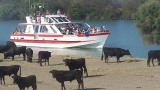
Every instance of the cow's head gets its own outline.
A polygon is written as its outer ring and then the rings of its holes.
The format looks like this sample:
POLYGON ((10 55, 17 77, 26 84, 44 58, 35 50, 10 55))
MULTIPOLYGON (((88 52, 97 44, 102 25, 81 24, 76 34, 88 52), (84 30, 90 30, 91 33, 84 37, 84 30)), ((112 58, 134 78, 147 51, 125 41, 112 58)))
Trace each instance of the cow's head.
POLYGON ((9 56, 6 51, 5 53, 4 51, 4 59, 7 59, 9 56))
POLYGON ((131 57, 130 51, 128 49, 123 52, 125 56, 126 55, 130 55, 131 57))
POLYGON ((58 72, 57 70, 52 70, 48 72, 51 73, 53 78, 55 78, 58 72))
POLYGON ((65 66, 69 66, 68 65, 70 62, 70 60, 68 59, 64 59, 63 62, 65 62, 65 66))
POLYGON ((11 77, 13 78, 13 82, 14 84, 17 83, 17 82, 20 78, 20 76, 16 75, 12 75, 11 77))
POLYGON ((32 62, 32 57, 26 57, 28 58, 28 62, 32 62))

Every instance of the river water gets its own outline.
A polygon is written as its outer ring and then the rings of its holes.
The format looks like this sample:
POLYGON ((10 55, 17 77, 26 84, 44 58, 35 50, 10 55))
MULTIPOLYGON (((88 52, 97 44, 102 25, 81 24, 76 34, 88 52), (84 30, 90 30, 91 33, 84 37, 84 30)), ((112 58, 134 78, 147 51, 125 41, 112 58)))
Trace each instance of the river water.
MULTIPOLYGON (((139 34, 136 26, 135 25, 133 20, 112 20, 108 21, 102 20, 90 21, 86 20, 88 21, 83 21, 81 22, 86 22, 92 26, 104 26, 108 29, 109 29, 111 33, 106 42, 104 46, 107 47, 117 47, 125 49, 129 49, 129 50, 133 57, 143 58, 147 58, 147 54, 149 50, 153 50, 158 49, 160 48, 160 46, 150 45, 145 45, 142 41, 140 34, 139 34)), ((86 56, 84 55, 93 56, 97 56, 101 57, 102 51, 101 53, 101 49, 84 49, 80 48, 62 49, 55 49, 43 48, 45 50, 46 50, 54 52, 51 54, 62 55, 75 55, 86 56)), ((10 21, 0 21, 0 28, 1 26, 0 33, 0 44, 2 44, 10 39, 10 34, 11 34, 13 29, 18 28, 18 23, 23 23, 26 21, 17 20, 14 20, 10 21)), ((39 48, 34 48, 36 52, 39 48)), ((41 49, 42 51, 42 47, 41 49)))

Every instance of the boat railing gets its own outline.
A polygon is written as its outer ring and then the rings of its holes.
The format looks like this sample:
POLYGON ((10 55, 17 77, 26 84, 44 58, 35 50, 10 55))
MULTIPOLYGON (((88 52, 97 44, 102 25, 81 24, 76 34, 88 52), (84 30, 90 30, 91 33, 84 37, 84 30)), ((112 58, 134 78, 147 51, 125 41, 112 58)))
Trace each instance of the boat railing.
POLYGON ((16 29, 12 31, 12 34, 24 34, 25 32, 24 28, 23 30, 20 30, 16 28, 16 29))
POLYGON ((65 22, 69 22, 71 21, 67 19, 65 15, 44 15, 40 16, 32 17, 34 16, 28 16, 26 17, 27 23, 56 23, 65 22))
POLYGON ((95 34, 100 33, 109 32, 109 30, 104 27, 90 27, 87 29, 85 29, 81 27, 77 28, 73 27, 57 27, 60 31, 62 34, 68 35, 72 35, 85 34, 95 34))

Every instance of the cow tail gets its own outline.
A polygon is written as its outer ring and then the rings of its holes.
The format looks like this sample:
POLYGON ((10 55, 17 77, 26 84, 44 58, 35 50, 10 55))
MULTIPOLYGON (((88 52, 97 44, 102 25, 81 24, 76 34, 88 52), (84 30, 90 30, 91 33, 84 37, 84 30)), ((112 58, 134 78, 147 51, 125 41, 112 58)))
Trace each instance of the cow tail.
MULTIPOLYGON (((88 77, 88 74, 86 64, 85 59, 84 61, 84 73, 87 74, 88 77)), ((82 68, 82 70, 83 70, 83 69, 82 68)))
POLYGON ((103 48, 102 51, 101 62, 103 59, 103 48))
POLYGON ((20 77, 21 75, 21 66, 19 66, 20 72, 20 77))

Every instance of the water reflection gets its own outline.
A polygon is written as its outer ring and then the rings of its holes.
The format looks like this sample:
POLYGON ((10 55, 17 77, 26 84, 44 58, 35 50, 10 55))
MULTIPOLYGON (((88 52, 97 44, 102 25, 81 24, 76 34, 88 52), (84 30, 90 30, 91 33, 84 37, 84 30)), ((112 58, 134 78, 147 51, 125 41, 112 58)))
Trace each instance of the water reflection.
POLYGON ((52 55, 70 55, 85 56, 95 56, 100 57, 102 53, 102 51, 101 53, 102 49, 96 49, 82 48, 72 48, 66 49, 68 48, 63 49, 55 48, 40 48, 34 47, 32 48, 34 52, 34 53, 38 53, 40 51, 47 51, 52 52, 52 55))

